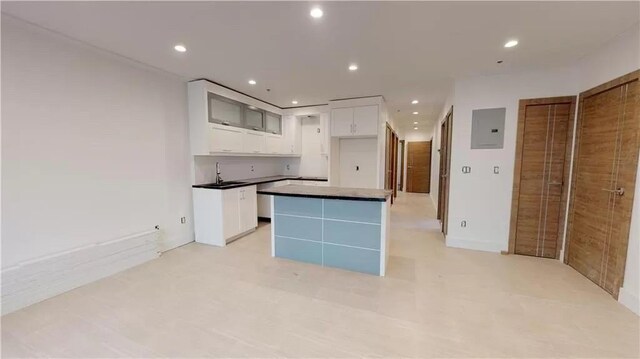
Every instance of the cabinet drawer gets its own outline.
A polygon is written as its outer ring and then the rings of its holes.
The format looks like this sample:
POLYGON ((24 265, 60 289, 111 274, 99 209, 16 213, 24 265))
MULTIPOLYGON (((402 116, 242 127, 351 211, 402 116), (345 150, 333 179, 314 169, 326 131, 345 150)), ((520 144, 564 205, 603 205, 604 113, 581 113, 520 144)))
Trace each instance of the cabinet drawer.
POLYGON ((322 263, 322 244, 318 242, 313 242, 281 237, 275 236, 275 256, 299 261, 321 265, 322 263))
POLYGON ((281 215, 276 212, 275 217, 276 215, 275 229, 274 231, 276 236, 290 237, 321 242, 322 240, 322 221, 321 219, 281 215))
POLYGON ((378 250, 380 249, 381 233, 381 226, 376 224, 370 224, 350 222, 329 220, 323 220, 323 241, 327 243, 339 244, 378 250))
POLYGON ((383 202, 369 201, 337 200, 326 199, 324 202, 324 217, 327 218, 335 219, 358 222, 381 224, 381 207, 383 202))
POLYGON ((325 266, 340 268, 348 270, 379 275, 380 273, 380 251, 368 250, 334 245, 323 243, 323 261, 325 266))

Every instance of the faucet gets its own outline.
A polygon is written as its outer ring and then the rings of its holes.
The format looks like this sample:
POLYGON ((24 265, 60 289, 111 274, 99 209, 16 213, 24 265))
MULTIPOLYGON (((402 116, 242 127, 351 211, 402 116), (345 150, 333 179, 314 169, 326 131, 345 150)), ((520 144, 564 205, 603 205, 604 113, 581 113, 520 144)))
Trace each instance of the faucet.
POLYGON ((220 167, 219 162, 216 162, 216 175, 215 184, 221 184, 223 181, 222 177, 220 175, 220 167))

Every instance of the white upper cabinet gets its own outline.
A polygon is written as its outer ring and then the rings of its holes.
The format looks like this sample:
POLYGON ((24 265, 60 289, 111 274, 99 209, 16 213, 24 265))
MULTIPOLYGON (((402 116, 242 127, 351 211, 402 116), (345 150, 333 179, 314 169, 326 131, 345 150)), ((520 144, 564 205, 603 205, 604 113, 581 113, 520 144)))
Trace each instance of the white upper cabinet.
POLYGON ((231 153, 242 152, 243 148, 243 131, 233 127, 210 124, 209 137, 209 152, 220 152, 231 153))
POLYGON ((350 107, 351 108, 339 108, 331 110, 331 135, 337 137, 353 136, 353 130, 354 108, 350 107))
POLYGON ((336 137, 354 137, 377 136, 378 132, 379 116, 378 105, 363 106, 340 108, 334 108, 331 112, 331 136, 336 137))
POLYGON ((300 126, 295 127, 295 123, 287 132, 283 122, 282 109, 204 80, 199 80, 188 83, 189 125, 191 151, 192 155, 218 155, 222 154, 240 156, 300 156, 300 126))
POLYGON ((283 137, 284 135, 283 147, 282 149, 284 153, 294 155, 301 155, 301 123, 300 119, 295 116, 290 115, 283 117, 283 137))
POLYGON ((265 153, 265 134, 252 131, 248 131, 243 134, 242 140, 242 144, 243 152, 246 153, 260 154, 265 153))
POLYGON ((354 108, 354 134, 358 136, 376 136, 378 133, 378 128, 379 118, 378 105, 372 105, 368 106, 362 106, 354 108))

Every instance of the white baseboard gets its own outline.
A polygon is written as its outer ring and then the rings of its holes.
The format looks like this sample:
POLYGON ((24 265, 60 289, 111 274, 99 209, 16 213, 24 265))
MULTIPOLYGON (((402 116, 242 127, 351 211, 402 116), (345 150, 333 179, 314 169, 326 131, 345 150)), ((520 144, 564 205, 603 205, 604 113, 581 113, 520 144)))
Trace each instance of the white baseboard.
POLYGON ((62 293, 143 263, 158 257, 158 230, 153 230, 110 241, 81 247, 60 253, 23 262, 7 268, 1 270, 2 279, 1 295, 2 311, 3 315, 36 303, 62 293))
POLYGON ((640 298, 635 294, 627 290, 623 287, 621 287, 619 292, 618 301, 637 315, 640 315, 640 298))
POLYGON ((468 249, 499 253, 504 249, 502 243, 479 241, 465 238, 446 236, 446 245, 449 247, 468 249))

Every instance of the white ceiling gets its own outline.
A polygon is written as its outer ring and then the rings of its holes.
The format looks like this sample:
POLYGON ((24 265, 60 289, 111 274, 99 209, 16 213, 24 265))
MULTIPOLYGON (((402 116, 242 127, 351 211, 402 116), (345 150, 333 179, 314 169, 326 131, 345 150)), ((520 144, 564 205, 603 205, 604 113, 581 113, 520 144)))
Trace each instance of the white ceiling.
POLYGON ((533 70, 571 64, 639 21, 639 2, 507 2, 246 2, 1 2, 3 12, 96 46, 181 76, 187 79, 207 78, 282 107, 290 107, 293 99, 299 100, 298 106, 327 103, 330 99, 377 95, 384 95, 395 120, 409 128, 418 119, 421 129, 437 118, 455 77, 533 70), (317 4, 324 10, 324 18, 314 19, 309 16, 310 7, 317 4), (517 38, 521 44, 511 50, 502 47, 510 38, 517 38), (183 43, 189 51, 181 54, 172 50, 176 43, 183 43), (359 70, 351 74, 346 67, 352 62, 359 64, 359 70), (254 87, 246 83, 251 77, 258 82, 254 87), (414 99, 421 101, 417 106, 409 103, 414 99))

